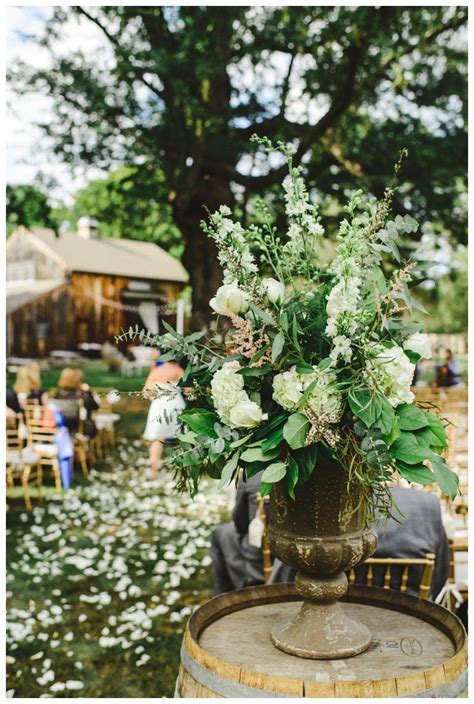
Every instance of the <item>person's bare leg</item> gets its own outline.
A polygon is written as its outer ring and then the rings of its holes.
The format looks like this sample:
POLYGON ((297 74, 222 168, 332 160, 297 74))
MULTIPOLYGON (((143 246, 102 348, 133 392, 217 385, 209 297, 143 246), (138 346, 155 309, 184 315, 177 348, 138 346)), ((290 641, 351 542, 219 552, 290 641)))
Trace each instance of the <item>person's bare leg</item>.
POLYGON ((160 440, 156 440, 151 442, 149 455, 150 459, 150 478, 155 479, 157 475, 158 470, 161 465, 162 461, 163 449, 163 442, 160 440))

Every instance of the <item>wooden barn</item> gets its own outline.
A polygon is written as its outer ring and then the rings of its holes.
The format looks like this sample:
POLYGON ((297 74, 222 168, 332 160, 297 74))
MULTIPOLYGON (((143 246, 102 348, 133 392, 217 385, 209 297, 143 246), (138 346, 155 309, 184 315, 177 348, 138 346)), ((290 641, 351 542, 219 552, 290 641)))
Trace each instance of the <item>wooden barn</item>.
POLYGON ((156 333, 157 314, 174 324, 177 316, 167 307, 177 300, 188 279, 187 273, 178 261, 154 243, 121 239, 98 239, 98 222, 89 218, 80 218, 77 231, 56 235, 52 229, 18 227, 8 239, 6 247, 7 331, 7 356, 41 357, 53 350, 75 350, 83 343, 95 343, 114 342, 114 336, 135 323, 156 333))

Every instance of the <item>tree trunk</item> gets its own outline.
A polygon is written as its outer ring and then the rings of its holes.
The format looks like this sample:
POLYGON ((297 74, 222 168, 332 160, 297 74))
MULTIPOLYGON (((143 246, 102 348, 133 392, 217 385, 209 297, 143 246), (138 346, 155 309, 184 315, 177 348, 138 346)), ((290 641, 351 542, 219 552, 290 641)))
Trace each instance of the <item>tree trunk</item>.
POLYGON ((188 272, 190 278, 189 282, 192 288, 192 298, 193 312, 191 320, 191 330, 199 330, 208 326, 213 317, 209 302, 222 282, 222 271, 217 259, 217 252, 213 241, 203 232, 200 224, 202 220, 208 220, 208 214, 207 210, 211 213, 218 209, 220 205, 226 205, 232 209, 234 205, 234 199, 229 183, 221 179, 203 173, 198 179, 196 186, 191 195, 185 194, 177 197, 173 205, 175 221, 181 231, 185 245, 183 257, 183 264, 188 272))

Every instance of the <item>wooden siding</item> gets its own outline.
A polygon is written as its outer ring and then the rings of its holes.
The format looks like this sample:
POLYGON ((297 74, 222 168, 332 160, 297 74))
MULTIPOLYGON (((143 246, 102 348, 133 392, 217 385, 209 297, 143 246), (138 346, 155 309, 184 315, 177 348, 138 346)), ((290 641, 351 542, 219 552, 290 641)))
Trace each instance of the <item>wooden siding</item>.
POLYGON ((62 278, 65 272, 59 261, 37 246, 28 235, 25 229, 20 228, 8 239, 8 246, 6 250, 6 259, 7 269, 9 263, 32 260, 35 262, 36 276, 37 279, 51 279, 62 278))
MULTIPOLYGON (((45 356, 53 349, 62 349, 75 350, 79 344, 86 342, 103 343, 107 341, 114 343, 114 336, 131 325, 144 325, 137 313, 129 312, 101 303, 101 298, 122 302, 122 292, 128 287, 129 279, 124 277, 108 276, 75 272, 71 274, 68 282, 59 288, 39 298, 8 315, 7 340, 7 354, 12 355, 30 357, 45 356)), ((175 301, 183 287, 182 285, 156 282, 150 282, 152 292, 163 294, 170 301, 175 301)), ((174 317, 164 318, 174 324, 174 317)))

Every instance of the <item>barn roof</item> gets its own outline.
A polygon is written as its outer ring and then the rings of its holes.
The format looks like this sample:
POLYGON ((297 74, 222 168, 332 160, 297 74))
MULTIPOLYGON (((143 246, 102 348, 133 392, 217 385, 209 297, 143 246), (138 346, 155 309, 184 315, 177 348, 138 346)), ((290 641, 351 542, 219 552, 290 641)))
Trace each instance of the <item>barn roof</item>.
POLYGON ((65 279, 44 279, 22 284, 18 284, 11 282, 7 282, 6 289, 6 313, 10 314, 27 304, 43 295, 49 293, 65 283, 65 279))
POLYGON ((188 275, 181 263, 156 244, 149 242, 116 238, 102 239, 87 239, 80 237, 76 234, 67 232, 56 236, 53 230, 42 228, 30 228, 29 233, 38 241, 54 252, 64 263, 66 269, 71 271, 122 276, 136 278, 185 283, 188 279, 188 275))

